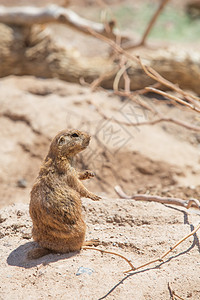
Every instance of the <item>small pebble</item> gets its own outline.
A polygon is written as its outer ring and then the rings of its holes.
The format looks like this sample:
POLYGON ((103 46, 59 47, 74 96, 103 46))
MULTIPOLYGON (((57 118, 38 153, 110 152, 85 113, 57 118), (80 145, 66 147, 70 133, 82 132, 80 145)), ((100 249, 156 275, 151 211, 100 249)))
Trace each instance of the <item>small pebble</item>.
POLYGON ((102 228, 100 226, 96 226, 95 225, 94 230, 100 230, 102 228))
POLYGON ((190 185, 189 188, 193 190, 195 190, 196 187, 194 185, 190 185))
POLYGON ((80 267, 79 268, 76 274, 76 276, 78 276, 84 274, 84 273, 90 275, 94 272, 94 270, 89 268, 83 267, 82 266, 80 267))
POLYGON ((23 178, 19 179, 17 182, 17 186, 21 188, 26 188, 27 186, 27 181, 23 178))

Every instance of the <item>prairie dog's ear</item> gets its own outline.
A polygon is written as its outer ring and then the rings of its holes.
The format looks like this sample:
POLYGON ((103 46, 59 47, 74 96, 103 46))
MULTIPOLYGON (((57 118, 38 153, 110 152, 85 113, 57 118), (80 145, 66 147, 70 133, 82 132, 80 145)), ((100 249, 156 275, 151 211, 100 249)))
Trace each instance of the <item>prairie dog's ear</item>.
POLYGON ((64 135, 60 136, 57 142, 59 145, 62 145, 66 143, 66 136, 62 136, 64 135))

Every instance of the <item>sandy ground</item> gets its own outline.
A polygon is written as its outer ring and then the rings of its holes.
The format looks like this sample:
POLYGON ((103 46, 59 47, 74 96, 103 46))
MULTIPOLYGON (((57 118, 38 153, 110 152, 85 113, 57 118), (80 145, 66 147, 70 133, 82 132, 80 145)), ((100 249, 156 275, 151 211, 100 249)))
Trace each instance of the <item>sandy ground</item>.
MULTIPOLYGON (((0 230, 1 234, 0 293, 0 299, 122 299, 170 299, 168 285, 180 296, 184 299, 199 299, 200 291, 199 264, 198 259, 200 248, 198 234, 188 239, 163 261, 126 275, 122 273, 130 268, 127 262, 118 257, 108 254, 101 254, 92 250, 83 250, 79 253, 72 253, 64 255, 51 254, 34 261, 27 261, 26 256, 28 251, 36 246, 29 237, 31 230, 31 222, 27 211, 28 205, 16 204, 1 211, 1 222, 0 230), (83 269, 90 273, 80 273, 83 269)), ((98 238, 102 244, 98 248, 114 251, 125 256, 132 261, 133 265, 138 266, 150 260, 158 257, 179 239, 190 232, 199 220, 199 216, 185 210, 154 203, 144 203, 127 200, 106 198, 99 202, 93 202, 87 199, 82 199, 88 228, 87 239, 98 238)))
MULTIPOLYGON (((79 156, 77 162, 79 169, 93 169, 97 177, 86 182, 87 188, 103 197, 98 203, 83 198, 83 207, 87 225, 87 239, 99 238, 100 242, 99 248, 116 252, 130 258, 134 266, 138 266, 160 256, 181 238, 192 231, 199 221, 199 212, 193 209, 188 210, 178 207, 153 203, 136 202, 131 200, 118 199, 114 191, 114 186, 119 183, 127 193, 148 193, 162 195, 177 196, 187 199, 191 197, 199 197, 199 179, 200 169, 199 134, 190 132, 183 128, 167 124, 139 127, 124 127, 102 119, 88 100, 93 101, 109 116, 123 120, 131 117, 132 122, 138 118, 140 122, 150 116, 130 102, 103 91, 91 92, 89 88, 62 82, 56 79, 45 80, 32 77, 11 77, 0 79, 1 108, 0 125, 0 152, 0 207, 0 236, 1 240, 0 281, 0 299, 151 299, 170 299, 169 285, 182 299, 200 299, 200 273, 198 264, 200 251, 199 232, 183 243, 162 262, 156 263, 128 275, 123 272, 129 269, 128 263, 120 258, 109 254, 102 255, 96 251, 89 250, 63 255, 51 254, 34 261, 28 261, 26 257, 28 251, 36 246, 31 237, 31 221, 28 213, 29 193, 42 160, 46 155, 51 138, 61 129, 74 127, 91 132, 92 138, 90 147, 79 156), (81 269, 90 273, 81 273, 81 269)), ((168 106, 163 102, 159 106, 167 114, 180 118, 180 112, 175 108, 168 106)), ((183 111, 181 116, 183 120, 192 121, 195 116, 183 111)))
MULTIPOLYGON (((102 118, 91 103, 97 105, 108 117, 131 123, 148 120, 152 116, 129 100, 115 96, 111 92, 100 90, 91 93, 90 87, 66 83, 56 79, 45 79, 30 77, 9 77, 0 79, 0 232, 0 300, 18 299, 117 299, 158 300, 175 299, 200 299, 200 270, 199 266, 200 244, 200 231, 189 238, 169 254, 164 260, 127 274, 123 273, 130 268, 125 260, 110 254, 102 254, 93 250, 83 250, 79 253, 71 253, 63 255, 51 254, 37 260, 27 260, 27 252, 36 246, 31 237, 31 222, 28 211, 29 194, 42 161, 47 153, 50 141, 58 131, 67 128, 75 128, 87 131, 92 135, 90 146, 77 157, 77 166, 80 170, 89 169, 95 171, 96 177, 84 183, 88 189, 102 197, 102 201, 96 202, 83 198, 83 209, 87 226, 87 239, 100 239, 99 249, 116 252, 127 257, 137 267, 159 257, 180 239, 191 232, 199 222, 200 214, 198 210, 154 203, 138 202, 131 200, 118 199, 114 189, 115 185, 120 185, 128 194, 137 193, 157 194, 161 196, 180 197, 184 199, 199 198, 200 188, 199 182, 200 174, 200 133, 194 133, 184 128, 170 124, 162 123, 152 126, 137 127, 120 125, 102 118), (181 298, 171 297, 170 288, 181 298)), ((96 42, 91 48, 80 35, 72 39, 72 32, 59 27, 58 31, 63 35, 61 39, 55 34, 55 41, 65 43, 64 36, 71 46, 80 49, 83 55, 100 54, 108 50, 106 46, 96 42)), ((144 97, 145 102, 157 104, 164 114, 188 122, 199 124, 199 116, 167 105, 165 101, 153 101, 144 97)), ((14 1, 1 1, 1 3, 11 5, 14 1)), ((87 37, 88 43, 92 43, 91 38, 87 37)))

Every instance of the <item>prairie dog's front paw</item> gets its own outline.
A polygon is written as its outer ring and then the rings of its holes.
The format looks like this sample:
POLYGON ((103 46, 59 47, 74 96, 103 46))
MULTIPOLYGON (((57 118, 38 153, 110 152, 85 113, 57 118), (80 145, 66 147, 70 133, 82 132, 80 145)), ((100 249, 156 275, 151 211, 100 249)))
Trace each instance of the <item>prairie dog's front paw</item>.
POLYGON ((79 172, 78 176, 79 180, 84 180, 89 179, 95 176, 95 173, 91 171, 87 170, 83 172, 79 172))
POLYGON ((89 198, 93 200, 94 201, 98 201, 102 198, 101 197, 94 194, 91 194, 89 198))
POLYGON ((91 171, 87 170, 84 172, 85 177, 89 179, 90 178, 94 177, 95 175, 95 173, 91 171))

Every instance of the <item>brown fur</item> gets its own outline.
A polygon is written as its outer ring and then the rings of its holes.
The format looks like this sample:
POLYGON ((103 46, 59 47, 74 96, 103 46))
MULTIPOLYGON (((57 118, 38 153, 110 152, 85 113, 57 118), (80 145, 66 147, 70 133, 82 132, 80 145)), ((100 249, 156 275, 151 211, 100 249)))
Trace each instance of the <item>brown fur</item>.
POLYGON ((74 156, 79 152, 85 149, 88 145, 91 137, 86 133, 76 130, 66 130, 57 134, 55 138, 52 140, 48 154, 42 165, 38 176, 31 192, 31 197, 29 210, 33 223, 33 228, 32 232, 33 238, 42 248, 33 249, 28 255, 29 258, 37 258, 46 254, 50 251, 65 253, 73 251, 79 251, 84 244, 85 239, 86 225, 83 219, 82 213, 81 196, 93 199, 99 201, 100 197, 88 191, 80 181, 94 176, 94 172, 86 171, 82 173, 76 171, 72 165, 74 156))

